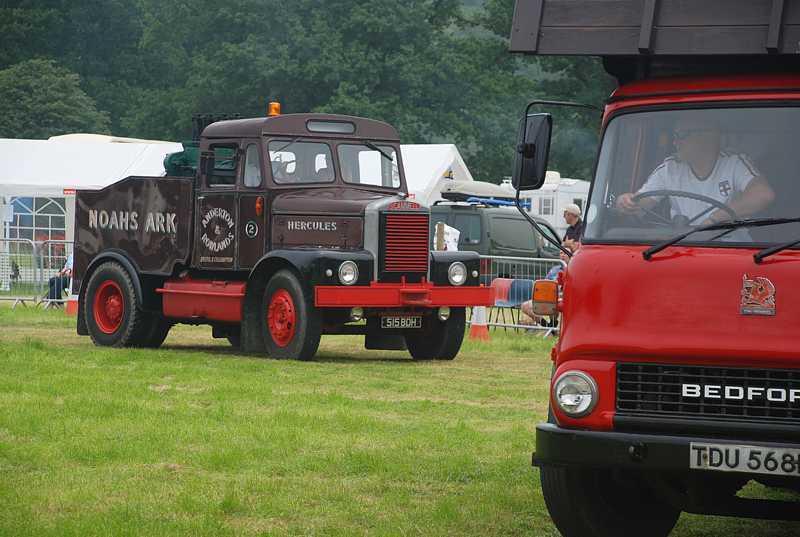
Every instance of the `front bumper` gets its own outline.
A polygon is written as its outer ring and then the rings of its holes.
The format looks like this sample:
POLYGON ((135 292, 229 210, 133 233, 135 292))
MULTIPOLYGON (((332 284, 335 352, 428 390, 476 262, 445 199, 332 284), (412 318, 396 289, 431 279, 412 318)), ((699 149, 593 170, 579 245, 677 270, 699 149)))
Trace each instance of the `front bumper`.
POLYGON ((690 443, 725 444, 755 444, 769 448, 800 448, 800 444, 781 443, 708 437, 661 435, 565 429, 549 423, 538 424, 536 430, 536 440, 537 450, 533 455, 534 466, 546 465, 597 467, 633 468, 645 470, 672 471, 686 472, 689 468, 690 454, 690 443))
POLYGON ((436 285, 430 282, 412 283, 383 283, 373 282, 368 286, 315 286, 315 307, 423 307, 428 308, 444 306, 456 307, 489 306, 494 304, 493 290, 489 287, 479 286, 452 286, 436 285))

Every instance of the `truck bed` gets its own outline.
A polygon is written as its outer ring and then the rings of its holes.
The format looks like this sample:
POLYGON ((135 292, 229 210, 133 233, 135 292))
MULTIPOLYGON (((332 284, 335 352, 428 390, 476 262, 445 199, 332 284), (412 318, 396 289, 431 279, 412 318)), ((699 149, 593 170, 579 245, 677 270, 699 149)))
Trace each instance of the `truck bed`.
POLYGON ((140 177, 130 176, 98 191, 82 190, 76 191, 74 277, 79 283, 87 267, 98 254, 104 251, 115 250, 122 252, 135 264, 138 271, 144 274, 170 275, 176 264, 188 262, 191 248, 193 201, 193 179, 184 177, 140 177))
POLYGON ((800 0, 748 0, 744 1, 714 0, 517 0, 511 39, 511 51, 518 52, 557 55, 705 55, 797 54, 800 40, 800 0))
POLYGON ((510 47, 512 52, 545 55, 578 55, 602 57, 607 71, 623 83, 636 79, 663 76, 724 73, 795 72, 800 68, 800 0, 516 0, 510 47))

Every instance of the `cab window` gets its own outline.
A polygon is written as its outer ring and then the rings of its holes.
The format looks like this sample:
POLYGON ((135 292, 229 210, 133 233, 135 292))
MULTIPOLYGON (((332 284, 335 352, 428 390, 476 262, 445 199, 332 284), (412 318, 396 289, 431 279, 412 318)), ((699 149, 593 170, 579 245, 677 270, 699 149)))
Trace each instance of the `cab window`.
POLYGON ((527 222, 516 219, 499 217, 492 219, 491 237, 494 248, 517 250, 525 250, 536 253, 537 249, 535 234, 530 227, 527 222))
POLYGON ((210 148, 211 154, 208 158, 213 158, 213 163, 208 167, 209 171, 207 179, 208 186, 226 186, 235 185, 237 173, 236 168, 236 155, 237 147, 229 145, 215 145, 210 148))
POLYGON ((386 145, 341 144, 337 148, 344 181, 349 183, 390 188, 400 188, 400 178, 398 160, 396 151, 393 147, 386 145))
POLYGON ((538 237, 538 241, 545 257, 558 257, 561 251, 553 242, 558 243, 562 242, 558 238, 557 234, 549 227, 543 223, 539 222, 541 228, 545 235, 552 240, 547 240, 543 237, 538 237))
POLYGON ((268 146, 269 160, 274 183, 283 184, 326 183, 335 181, 335 176, 330 147, 326 144, 313 142, 303 142, 287 140, 271 140, 268 146))
POLYGON ((480 244, 481 240, 481 219, 479 215, 475 214, 455 214, 453 220, 453 227, 459 230, 459 245, 473 245, 480 244))
POLYGON ((261 170, 258 147, 256 144, 251 144, 247 145, 244 168, 244 187, 253 188, 261 186, 261 170))

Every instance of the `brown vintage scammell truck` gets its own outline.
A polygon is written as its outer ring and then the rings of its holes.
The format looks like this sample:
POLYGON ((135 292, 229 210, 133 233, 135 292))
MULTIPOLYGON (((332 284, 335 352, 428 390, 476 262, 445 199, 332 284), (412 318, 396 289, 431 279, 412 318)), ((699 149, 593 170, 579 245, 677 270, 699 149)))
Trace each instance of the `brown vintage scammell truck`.
POLYGON ((429 209, 408 198, 397 131, 388 124, 364 118, 317 114, 282 114, 271 104, 269 117, 214 122, 204 128, 196 146, 200 155, 190 173, 177 174, 169 164, 167 177, 128 177, 99 191, 77 191, 74 287, 79 296, 78 334, 90 336, 96 345, 159 347, 174 323, 209 324, 215 337, 224 338, 247 352, 265 353, 274 358, 312 359, 323 334, 364 335, 367 349, 408 349, 413 359, 454 359, 465 335, 465 307, 492 303, 491 289, 480 285, 478 255, 472 252, 429 252, 429 209))

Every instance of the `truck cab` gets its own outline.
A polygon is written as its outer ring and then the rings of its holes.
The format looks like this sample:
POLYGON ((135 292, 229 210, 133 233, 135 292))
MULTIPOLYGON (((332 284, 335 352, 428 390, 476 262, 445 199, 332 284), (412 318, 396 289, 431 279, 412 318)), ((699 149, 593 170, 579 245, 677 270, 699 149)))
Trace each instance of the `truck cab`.
POLYGON ((77 192, 74 282, 79 294, 78 331, 102 346, 159 346, 174 323, 211 324, 215 337, 224 337, 247 352, 263 352, 272 357, 306 359, 314 357, 322 334, 363 335, 368 349, 408 349, 415 359, 454 359, 464 336, 465 307, 491 303, 491 290, 479 284, 479 255, 469 252, 431 252, 428 245, 429 209, 408 198, 397 131, 388 124, 364 118, 321 114, 281 114, 273 107, 269 117, 218 121, 205 126, 198 140, 180 154, 167 157, 167 177, 130 177, 99 191, 77 192))
POLYGON ((559 258, 560 250, 554 245, 559 243, 558 233, 543 218, 535 218, 541 230, 530 233, 530 224, 514 207, 485 205, 492 202, 435 202, 431 209, 431 236, 436 223, 442 222, 459 231, 458 251, 472 251, 481 255, 481 282, 488 286, 494 278, 510 278, 533 279, 545 276, 559 258))
MULTIPOLYGON (((800 118, 800 75, 789 37, 798 12, 780 2, 625 2, 619 2, 616 14, 601 11, 598 2, 517 1, 511 49, 529 53, 599 55, 619 84, 601 112, 602 139, 593 177, 582 245, 564 272, 559 292, 545 292, 554 282, 537 282, 535 306, 562 314, 561 335, 554 348, 549 418, 537 426, 535 464, 539 466, 543 493, 554 522, 563 535, 669 535, 681 512, 800 521, 797 502, 747 499, 737 494, 751 479, 767 486, 800 490, 800 361, 794 335, 800 327, 800 292, 796 284, 800 239, 797 170, 800 160, 794 147, 800 118)), ((514 180, 521 189, 540 186, 549 148, 552 116, 538 108, 575 103, 532 103, 522 120, 514 180)))

